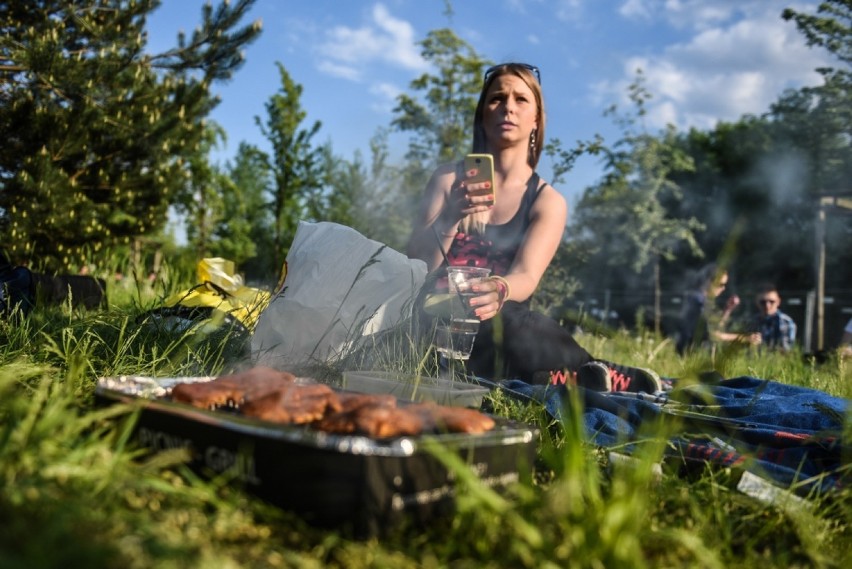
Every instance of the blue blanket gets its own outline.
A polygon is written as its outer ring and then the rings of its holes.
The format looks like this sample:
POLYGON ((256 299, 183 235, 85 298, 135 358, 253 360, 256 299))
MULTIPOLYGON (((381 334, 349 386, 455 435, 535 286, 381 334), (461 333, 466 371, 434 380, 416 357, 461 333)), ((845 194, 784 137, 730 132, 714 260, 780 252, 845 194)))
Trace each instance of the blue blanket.
MULTIPOLYGON (((852 448, 843 438, 843 428, 849 409, 849 401, 815 390, 752 377, 740 377, 711 384, 694 384, 678 388, 676 379, 673 389, 655 394, 593 392, 579 388, 584 402, 583 424, 589 442, 604 447, 619 445, 620 451, 630 450, 640 431, 650 421, 668 421, 677 428, 666 450, 666 458, 684 464, 716 465, 747 470, 801 494, 836 491, 849 482, 852 448)), ((516 379, 496 383, 485 382, 511 396, 542 403, 552 417, 560 421, 568 408, 566 386, 535 386, 516 379)))

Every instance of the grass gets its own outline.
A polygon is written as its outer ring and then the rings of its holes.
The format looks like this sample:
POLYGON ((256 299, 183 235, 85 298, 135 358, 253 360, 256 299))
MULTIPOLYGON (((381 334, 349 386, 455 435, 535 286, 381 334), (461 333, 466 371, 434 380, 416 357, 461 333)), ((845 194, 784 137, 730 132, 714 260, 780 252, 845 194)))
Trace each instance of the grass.
MULTIPOLYGON (((480 485, 451 455, 440 456, 458 470, 461 485, 456 515, 425 528, 398 527, 384 538, 356 542, 339 533, 312 528, 295 516, 257 501, 223 479, 201 480, 186 468, 180 451, 144 456, 132 443, 133 412, 121 407, 93 407, 92 397, 97 377, 127 374, 163 376, 217 374, 244 363, 246 338, 221 330, 215 334, 172 333, 144 324, 140 317, 159 297, 130 293, 102 311, 80 313, 67 307, 39 308, 25 318, 0 319, 0 528, 0 568, 78 567, 612 567, 844 567, 852 558, 852 502, 849 491, 813 501, 813 508, 785 508, 762 503, 734 490, 736 473, 706 470, 684 477, 665 468, 661 477, 651 467, 661 461, 668 426, 646 431, 634 461, 626 464, 584 442, 579 401, 573 400, 565 423, 554 425, 538 407, 494 395, 492 405, 496 413, 539 425, 541 431, 536 469, 504 495, 480 485)), ((739 352, 679 358, 668 341, 643 332, 638 335, 621 332, 609 336, 581 335, 578 341, 601 358, 651 367, 668 376, 690 378, 711 364, 726 376, 751 375, 820 389, 837 396, 850 397, 850 363, 833 359, 818 365, 803 358, 739 352)), ((388 367, 404 365, 393 354, 408 354, 412 368, 424 369, 422 351, 391 341, 389 351, 369 363, 388 367)), ((334 379, 350 361, 316 367, 317 374, 334 379)))

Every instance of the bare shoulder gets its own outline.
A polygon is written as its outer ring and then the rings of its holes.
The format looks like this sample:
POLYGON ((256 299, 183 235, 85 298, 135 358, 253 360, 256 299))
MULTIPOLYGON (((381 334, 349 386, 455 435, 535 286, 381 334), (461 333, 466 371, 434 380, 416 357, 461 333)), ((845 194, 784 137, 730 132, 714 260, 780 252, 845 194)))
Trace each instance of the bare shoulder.
POLYGON ((427 193, 432 194, 436 192, 444 193, 448 192, 450 188, 455 181, 458 173, 457 163, 445 163, 438 166, 432 173, 427 186, 427 193))
POLYGON ((564 196, 552 186, 548 183, 544 181, 544 185, 539 195, 534 204, 533 209, 539 212, 549 212, 564 216, 567 212, 567 202, 564 196))
POLYGON ((459 172, 459 164, 456 162, 450 162, 444 163, 436 167, 432 174, 432 179, 449 179, 454 180, 459 172))

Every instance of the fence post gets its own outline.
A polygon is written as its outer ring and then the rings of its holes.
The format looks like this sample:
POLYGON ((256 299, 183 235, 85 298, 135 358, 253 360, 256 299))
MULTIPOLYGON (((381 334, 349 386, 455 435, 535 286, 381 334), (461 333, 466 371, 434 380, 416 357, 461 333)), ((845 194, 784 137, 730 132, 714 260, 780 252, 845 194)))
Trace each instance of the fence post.
POLYGON ((816 294, 814 290, 812 290, 807 292, 806 296, 805 317, 805 325, 803 347, 806 351, 813 351, 813 325, 815 308, 816 294))

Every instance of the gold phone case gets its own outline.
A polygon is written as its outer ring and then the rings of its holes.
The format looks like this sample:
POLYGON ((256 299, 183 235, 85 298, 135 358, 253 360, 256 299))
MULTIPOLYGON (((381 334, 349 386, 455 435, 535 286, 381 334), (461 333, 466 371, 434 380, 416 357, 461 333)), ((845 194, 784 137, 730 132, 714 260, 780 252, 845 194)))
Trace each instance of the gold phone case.
POLYGON ((494 183, 494 175, 493 156, 490 154, 467 154, 464 161, 465 172, 475 168, 479 172, 469 181, 478 183, 480 182, 489 181, 491 185, 491 190, 487 193, 483 193, 478 195, 491 195, 491 206, 496 202, 496 195, 494 183))

